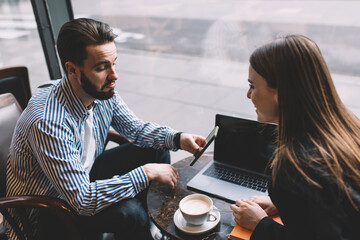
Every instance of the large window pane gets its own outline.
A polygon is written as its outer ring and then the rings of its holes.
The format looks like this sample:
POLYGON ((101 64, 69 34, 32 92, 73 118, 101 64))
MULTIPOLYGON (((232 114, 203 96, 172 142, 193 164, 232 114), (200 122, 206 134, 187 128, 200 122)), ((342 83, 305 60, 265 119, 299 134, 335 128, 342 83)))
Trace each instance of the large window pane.
MULTIPOLYGON (((213 127, 215 114, 220 113, 254 119, 256 115, 251 102, 246 98, 248 61, 249 54, 258 46, 275 36, 290 33, 298 33, 307 35, 318 43, 328 63, 338 91, 345 104, 358 116, 360 116, 360 103, 358 95, 360 91, 360 18, 358 12, 360 1, 250 1, 228 0, 184 0, 178 1, 160 0, 72 0, 75 17, 89 17, 104 21, 111 25, 119 36, 116 40, 119 58, 117 65, 119 76, 117 90, 137 115, 143 119, 169 125, 179 130, 206 135, 213 127)), ((43 52, 38 35, 30 1, 26 0, 9 0, 0 2, 0 66, 25 65, 29 68, 32 90, 41 83, 49 79, 43 52)), ((180 158, 189 154, 180 152, 174 158, 180 158)))
POLYGON ((91 17, 109 23, 119 36, 116 40, 119 54, 118 69, 120 79, 117 88, 130 107, 142 118, 171 126, 182 130, 206 135, 214 124, 214 114, 220 113, 255 119, 256 115, 250 101, 246 98, 247 84, 248 57, 255 47, 278 35, 297 33, 307 35, 318 43, 331 70, 337 89, 346 105, 360 117, 360 103, 358 95, 360 90, 360 18, 358 13, 360 2, 354 1, 249 1, 227 0, 184 0, 180 1, 160 0, 105 0, 101 1, 77 0, 73 2, 75 16, 91 17))
POLYGON ((38 33, 35 19, 30 1, 26 0, 9 0, 7 1, 0 1, 0 67, 18 66, 22 65, 27 67, 29 71, 31 88, 33 92, 36 87, 42 82, 50 80, 40 40, 38 33))

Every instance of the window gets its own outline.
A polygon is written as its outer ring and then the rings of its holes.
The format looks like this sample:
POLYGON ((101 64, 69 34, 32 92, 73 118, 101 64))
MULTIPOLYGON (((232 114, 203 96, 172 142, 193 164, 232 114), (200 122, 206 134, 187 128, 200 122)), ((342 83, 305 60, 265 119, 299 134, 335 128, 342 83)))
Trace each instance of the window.
POLYGON ((354 1, 249 1, 227 0, 184 0, 180 1, 160 0, 126 0, 122 1, 110 0, 97 1, 93 0, 78 0, 73 2, 74 13, 76 17, 85 16, 104 21, 110 24, 118 35, 116 42, 118 50, 118 66, 119 80, 117 86, 118 91, 137 115, 144 119, 168 125, 180 130, 207 135, 214 125, 214 114, 220 113, 248 118, 257 119, 251 102, 246 98, 248 67, 248 58, 254 48, 276 36, 291 33, 304 34, 317 42, 328 64, 338 91, 344 102, 354 113, 360 116, 360 103, 358 95, 360 91, 360 19, 358 12, 360 2, 354 1))
MULTIPOLYGON (((117 71, 119 75, 117 89, 132 110, 142 119, 167 125, 182 131, 196 133, 206 136, 213 127, 216 113, 255 119, 256 115, 251 102, 246 98, 248 67, 248 57, 255 47, 280 34, 297 33, 308 36, 317 42, 330 68, 337 89, 344 103, 360 118, 360 100, 358 96, 360 91, 360 16, 358 12, 360 1, 313 1, 193 0, 172 1, 168 0, 72 0, 75 17, 91 17, 108 23, 118 35, 116 42, 118 53, 117 71)), ((28 65, 33 92, 37 85, 49 78, 30 3, 24 0, 10 0, 0 5, 0 65, 28 65)), ((175 160, 190 154, 180 151, 173 155, 175 160)))
POLYGON ((7 1, 1 1, 0 6, 0 67, 6 67, 23 65, 27 67, 29 71, 30 81, 32 93, 40 83, 49 80, 49 76, 40 40, 38 33, 35 19, 30 1, 24 0, 9 0, 7 1))

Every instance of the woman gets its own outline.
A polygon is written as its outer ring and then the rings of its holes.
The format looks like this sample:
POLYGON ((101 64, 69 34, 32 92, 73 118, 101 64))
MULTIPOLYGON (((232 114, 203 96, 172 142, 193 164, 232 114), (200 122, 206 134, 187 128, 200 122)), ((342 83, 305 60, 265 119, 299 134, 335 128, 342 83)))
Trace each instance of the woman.
POLYGON ((241 199, 231 206, 236 222, 240 225, 253 231, 251 240, 264 239, 284 239, 288 240, 299 239, 360 239, 360 121, 342 103, 334 87, 328 68, 316 43, 307 37, 299 35, 290 35, 277 39, 256 49, 250 57, 249 78, 250 87, 247 94, 255 106, 259 122, 270 122, 278 124, 278 147, 273 160, 270 166, 272 170, 272 182, 269 187, 269 197, 253 197, 247 200, 241 199), (267 215, 277 214, 282 218, 283 225, 278 224, 267 215))

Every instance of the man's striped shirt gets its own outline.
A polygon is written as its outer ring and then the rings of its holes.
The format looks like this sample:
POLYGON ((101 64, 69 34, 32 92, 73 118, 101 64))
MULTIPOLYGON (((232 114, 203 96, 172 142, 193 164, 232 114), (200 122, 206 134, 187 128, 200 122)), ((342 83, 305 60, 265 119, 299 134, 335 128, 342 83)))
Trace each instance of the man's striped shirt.
MULTIPOLYGON (((84 128, 88 110, 75 95, 68 80, 64 78, 44 88, 39 88, 32 98, 20 118, 13 136, 7 168, 7 196, 26 195, 45 195, 59 197, 65 199, 79 215, 94 215, 104 208, 125 198, 131 198, 146 188, 150 184, 142 167, 137 168, 122 176, 117 175, 109 179, 90 182, 89 175, 82 166, 81 159, 84 147, 84 128)), ((164 150, 177 150, 173 140, 177 131, 167 127, 145 122, 137 118, 116 92, 110 100, 95 100, 93 107, 93 130, 96 144, 95 157, 99 156, 103 151, 108 131, 111 126, 122 135, 126 137, 138 146, 144 146, 164 150)))

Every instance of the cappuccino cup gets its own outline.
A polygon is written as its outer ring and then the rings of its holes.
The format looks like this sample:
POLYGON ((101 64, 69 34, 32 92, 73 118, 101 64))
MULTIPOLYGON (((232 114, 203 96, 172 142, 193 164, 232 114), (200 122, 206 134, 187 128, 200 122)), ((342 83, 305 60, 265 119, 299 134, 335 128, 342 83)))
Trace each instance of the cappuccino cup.
POLYGON ((209 213, 214 209, 213 202, 208 196, 201 194, 192 194, 185 197, 181 200, 179 204, 179 208, 184 218, 188 224, 195 225, 202 225, 207 221, 213 222, 217 219, 216 215, 209 213))

